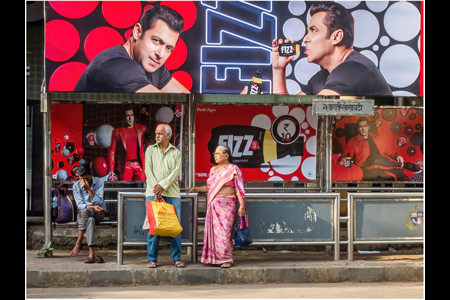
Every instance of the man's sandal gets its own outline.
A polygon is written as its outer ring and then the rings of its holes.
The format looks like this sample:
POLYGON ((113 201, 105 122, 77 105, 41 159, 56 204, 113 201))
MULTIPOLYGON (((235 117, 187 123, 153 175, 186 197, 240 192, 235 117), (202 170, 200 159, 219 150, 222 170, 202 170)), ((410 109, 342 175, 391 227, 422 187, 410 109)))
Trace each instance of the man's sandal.
POLYGON ((154 261, 149 261, 147 265, 148 268, 156 268, 156 262, 154 261))
POLYGON ((96 263, 105 263, 104 259, 100 256, 96 256, 94 260, 96 263))
POLYGON ((219 267, 224 268, 229 268, 233 266, 233 264, 229 262, 226 262, 224 263, 219 267))
POLYGON ((175 261, 173 262, 176 267, 179 268, 184 268, 185 266, 184 262, 180 261, 175 261))
POLYGON ((93 257, 89 257, 83 262, 86 263, 95 263, 95 259, 93 257))

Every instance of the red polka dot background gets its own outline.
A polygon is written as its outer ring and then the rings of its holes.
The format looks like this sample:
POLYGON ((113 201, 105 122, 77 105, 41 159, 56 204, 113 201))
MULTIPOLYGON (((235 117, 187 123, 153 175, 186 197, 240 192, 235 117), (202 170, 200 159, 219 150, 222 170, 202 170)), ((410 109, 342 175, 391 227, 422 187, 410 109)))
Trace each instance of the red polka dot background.
MULTIPOLYGON (((402 156, 405 162, 409 162, 416 165, 418 169, 424 170, 424 160, 423 149, 424 139, 423 108, 404 108, 383 108, 375 109, 374 116, 366 116, 369 121, 370 128, 369 132, 378 135, 392 152, 397 153, 402 156)), ((339 165, 339 160, 347 153, 343 153, 349 139, 358 134, 355 123, 360 116, 344 117, 337 116, 335 119, 335 127, 332 134, 333 174, 333 181, 346 181, 361 180, 362 176, 362 171, 358 166, 354 165, 350 169, 339 165)), ((423 172, 414 172, 404 169, 406 181, 423 182, 424 178, 423 172)))
MULTIPOLYGON (((46 74, 48 86, 48 91, 72 91, 85 69, 96 55, 105 49, 125 43, 131 34, 132 29, 144 10, 155 4, 165 5, 172 8, 182 15, 185 21, 184 31, 189 30, 196 21, 197 14, 195 4, 191 1, 49 1, 45 3, 46 7, 45 42, 46 74)), ((192 88, 192 77, 187 71, 176 71, 186 62, 188 51, 185 42, 181 36, 175 48, 165 65, 175 78, 189 90, 192 88)))
MULTIPOLYGON (((297 1, 45 1, 46 22, 45 29, 45 73, 48 91, 72 91, 78 79, 95 55, 107 48, 125 43, 131 34, 131 30, 144 10, 153 5, 166 5, 178 11, 185 20, 185 27, 174 50, 166 63, 170 73, 192 93, 239 94, 252 78, 257 68, 262 68, 262 93, 272 94, 271 42, 273 38, 285 38, 301 42, 311 18, 309 9, 315 1, 297 1)), ((423 58, 424 40, 423 31, 424 1, 338 1, 353 15, 355 28, 354 49, 370 59, 380 71, 389 85, 395 97, 412 97, 423 96, 424 79, 424 63, 423 58)), ((306 56, 302 53, 295 56, 286 69, 286 84, 289 95, 300 93, 302 88, 321 67, 316 64, 307 62, 306 56)))

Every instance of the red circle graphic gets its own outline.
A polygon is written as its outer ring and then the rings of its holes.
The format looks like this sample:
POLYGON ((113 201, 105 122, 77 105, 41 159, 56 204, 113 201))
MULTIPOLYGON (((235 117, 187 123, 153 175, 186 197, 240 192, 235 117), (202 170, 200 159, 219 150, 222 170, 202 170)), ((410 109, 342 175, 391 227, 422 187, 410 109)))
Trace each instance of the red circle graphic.
POLYGON ((141 3, 138 1, 103 1, 102 7, 102 11, 105 19, 111 26, 118 28, 126 28, 132 26, 139 20, 141 13, 141 3))
POLYGON ((74 88, 79 78, 80 78, 87 66, 88 65, 78 62, 70 62, 64 64, 57 68, 50 78, 49 87, 49 91, 73 91, 74 88))
POLYGON ((90 61, 99 53, 104 50, 113 46, 116 46, 124 43, 123 39, 119 32, 112 28, 108 27, 98 27, 91 31, 87 36, 84 45, 84 49, 86 57, 90 61))
POLYGON ((187 47, 184 41, 180 38, 177 43, 169 58, 167 60, 165 64, 165 65, 169 70, 173 70, 178 68, 186 61, 187 55, 187 47))
POLYGON ((173 73, 172 76, 174 78, 184 86, 187 90, 191 90, 192 86, 193 83, 192 78, 187 72, 183 71, 177 71, 173 73))
POLYGON ((62 16, 75 19, 84 17, 90 14, 98 5, 99 1, 49 1, 49 3, 54 10, 62 16))
POLYGON ((78 32, 76 28, 70 23, 64 20, 53 20, 46 23, 45 28, 45 33, 46 37, 45 42, 45 57, 53 61, 61 62, 70 59, 78 51, 80 44, 80 37, 78 32))

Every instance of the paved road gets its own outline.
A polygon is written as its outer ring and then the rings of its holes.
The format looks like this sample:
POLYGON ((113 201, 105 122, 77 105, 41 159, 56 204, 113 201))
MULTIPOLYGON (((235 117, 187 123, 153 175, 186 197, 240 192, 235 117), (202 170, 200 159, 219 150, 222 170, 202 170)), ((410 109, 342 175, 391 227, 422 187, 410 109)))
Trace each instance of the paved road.
POLYGON ((27 288, 26 293, 26 298, 67 299, 181 299, 245 299, 249 298, 258 299, 284 299, 288 298, 325 299, 367 299, 372 298, 383 299, 424 299, 424 282, 396 282, 362 283, 344 282, 342 283, 284 284, 246 285, 218 285, 180 286, 144 286, 110 287, 66 288, 27 288))

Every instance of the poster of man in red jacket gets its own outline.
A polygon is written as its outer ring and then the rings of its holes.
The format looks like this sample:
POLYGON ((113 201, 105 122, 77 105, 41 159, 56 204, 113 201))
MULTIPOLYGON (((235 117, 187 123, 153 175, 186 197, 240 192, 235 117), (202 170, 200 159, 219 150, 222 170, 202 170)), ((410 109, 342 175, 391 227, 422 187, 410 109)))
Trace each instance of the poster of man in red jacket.
POLYGON ((120 173, 120 180, 125 181, 145 181, 146 179, 144 167, 144 146, 146 147, 151 144, 146 137, 147 130, 146 126, 138 124, 134 122, 134 112, 132 106, 127 106, 123 108, 122 122, 122 126, 114 129, 111 136, 111 142, 108 153, 108 162, 109 170, 108 174, 112 176, 116 175, 114 171, 116 152, 118 153, 118 169, 120 173))

